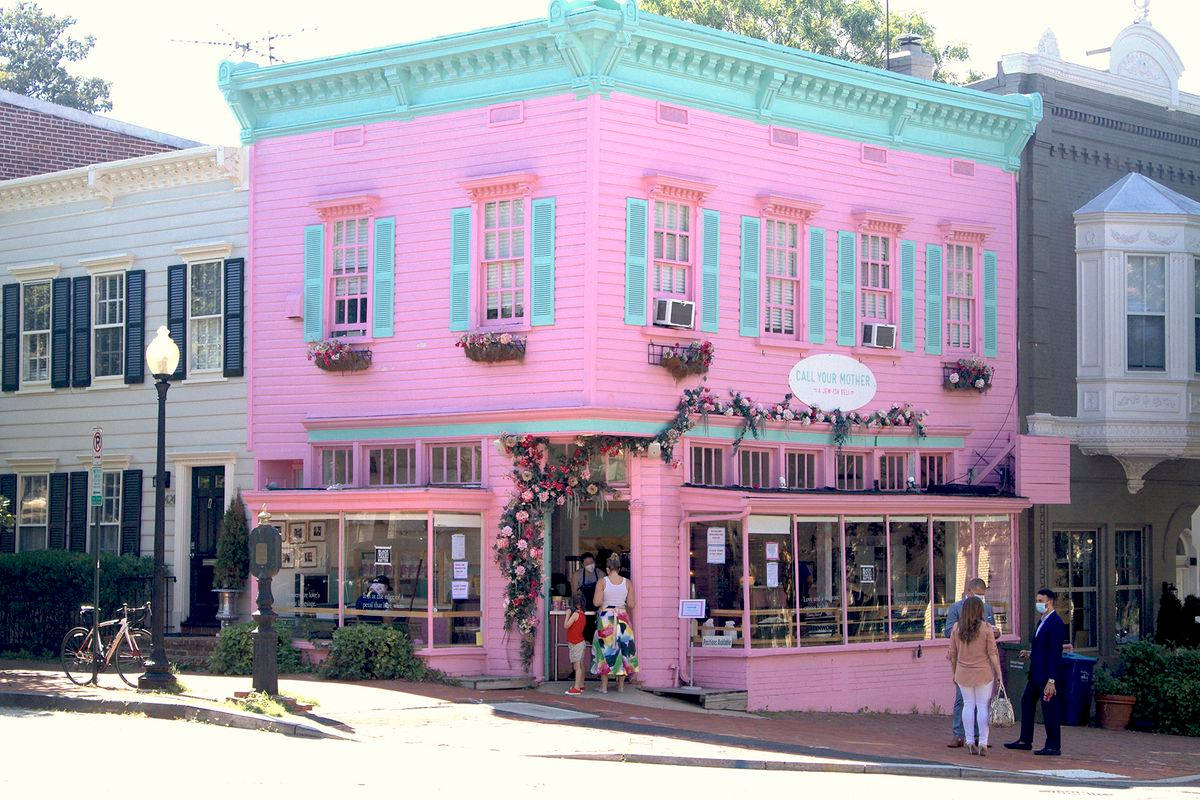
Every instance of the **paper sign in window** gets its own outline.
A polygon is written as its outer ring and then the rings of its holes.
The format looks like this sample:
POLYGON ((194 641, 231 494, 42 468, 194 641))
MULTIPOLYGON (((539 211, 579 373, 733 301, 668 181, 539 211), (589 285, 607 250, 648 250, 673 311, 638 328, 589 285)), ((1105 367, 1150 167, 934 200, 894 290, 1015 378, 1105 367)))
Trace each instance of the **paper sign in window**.
POLYGON ((468 577, 469 563, 465 561, 455 561, 453 564, 453 578, 457 580, 466 580, 468 577))
POLYGON ((766 584, 768 588, 778 588, 779 584, 779 565, 777 561, 769 561, 766 565, 766 584))
POLYGON ((469 582, 465 580, 453 580, 451 583, 451 600, 466 600, 469 596, 469 582))
POLYGON ((462 560, 466 558, 465 549, 466 551, 466 534, 456 533, 451 535, 451 558, 454 560, 462 560))
POLYGON ((778 561, 779 557, 779 542, 765 542, 765 558, 769 561, 778 561))

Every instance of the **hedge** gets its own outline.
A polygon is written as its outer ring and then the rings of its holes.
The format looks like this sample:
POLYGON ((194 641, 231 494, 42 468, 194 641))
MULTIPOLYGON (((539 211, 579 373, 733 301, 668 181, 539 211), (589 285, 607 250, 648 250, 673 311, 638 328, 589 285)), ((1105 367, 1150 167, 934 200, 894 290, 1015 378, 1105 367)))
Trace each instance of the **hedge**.
MULTIPOLYGON (((209 657, 207 666, 210 672, 225 675, 251 675, 253 671, 253 640, 252 633, 256 626, 254 622, 227 625, 220 631, 215 648, 209 657)), ((277 658, 278 672, 282 674, 293 674, 310 670, 302 661, 301 653, 292 645, 293 627, 288 620, 276 620, 275 625, 278 634, 277 647, 277 658)))
POLYGON ((1150 642, 1136 642, 1120 647, 1121 667, 1127 688, 1136 698, 1133 718, 1150 722, 1158 733, 1200 736, 1200 648, 1170 648, 1150 642))
POLYGON ((365 624, 356 624, 334 630, 329 656, 319 665, 322 677, 344 680, 395 679, 419 681, 424 680, 441 680, 441 672, 427 668, 423 660, 414 654, 411 642, 405 633, 389 626, 365 624))

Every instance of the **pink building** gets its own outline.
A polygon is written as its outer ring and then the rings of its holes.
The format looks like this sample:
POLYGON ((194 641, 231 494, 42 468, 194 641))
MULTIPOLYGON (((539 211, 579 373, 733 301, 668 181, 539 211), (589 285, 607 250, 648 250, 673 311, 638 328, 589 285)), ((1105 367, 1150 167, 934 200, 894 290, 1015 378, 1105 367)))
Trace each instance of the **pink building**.
POLYGON ((282 67, 222 64, 221 84, 251 146, 249 329, 249 445, 257 463, 252 508, 265 504, 289 542, 274 590, 278 608, 318 642, 337 626, 362 621, 401 625, 431 664, 454 674, 551 676, 567 666, 553 611, 584 551, 622 554, 638 593, 634 619, 643 684, 745 690, 750 709, 947 709, 952 701, 941 621, 971 575, 984 577, 1006 634, 1018 628, 1016 514, 1034 502, 1063 502, 1068 479, 1065 442, 1019 436, 1015 413, 1015 172, 1022 147, 1041 114, 1038 96, 995 96, 866 68, 641 13, 633 3, 553 1, 544 20, 282 67), (501 435, 533 436, 537 463, 515 467, 501 435), (691 394, 694 427, 668 432, 683 397, 703 379, 715 398, 691 394), (506 615, 535 622, 529 669, 506 615), (353 352, 321 370, 305 351, 330 341, 353 352), (680 599, 706 600, 701 619, 680 620, 680 599), (462 335, 494 333, 491 347, 457 347, 462 335), (591 465, 548 474, 547 467, 574 456, 591 465), (517 558, 497 566, 495 543, 509 544, 517 558), (502 530, 528 509, 512 540, 502 530), (522 501, 513 481, 537 483, 522 501), (539 520, 531 542, 513 544, 539 520))

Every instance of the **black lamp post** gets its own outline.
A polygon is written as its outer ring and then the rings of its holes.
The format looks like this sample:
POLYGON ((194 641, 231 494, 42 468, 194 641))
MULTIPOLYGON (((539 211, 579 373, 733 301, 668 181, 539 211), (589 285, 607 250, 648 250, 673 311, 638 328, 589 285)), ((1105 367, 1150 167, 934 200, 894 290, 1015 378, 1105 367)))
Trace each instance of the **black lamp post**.
POLYGON ((155 491, 154 544, 154 564, 151 618, 152 650, 150 658, 146 663, 146 672, 139 678, 138 687, 143 690, 161 690, 173 687, 175 683, 165 651, 164 639, 166 602, 165 539, 165 468, 166 398, 171 376, 177 368, 180 356, 178 347, 170 337, 168 328, 160 325, 154 339, 147 348, 146 357, 150 373, 154 376, 158 397, 157 452, 155 491))

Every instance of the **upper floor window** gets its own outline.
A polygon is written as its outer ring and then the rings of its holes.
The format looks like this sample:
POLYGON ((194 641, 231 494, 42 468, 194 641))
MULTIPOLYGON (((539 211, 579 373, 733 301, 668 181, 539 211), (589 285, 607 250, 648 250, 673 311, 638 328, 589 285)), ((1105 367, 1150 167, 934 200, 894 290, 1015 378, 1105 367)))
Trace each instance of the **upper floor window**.
POLYGON ((724 471, 725 454, 723 449, 719 447, 693 445, 690 449, 691 455, 691 463, 690 480, 692 484, 712 486, 725 486, 724 471))
POLYGON ((370 293, 370 220, 366 216, 333 220, 331 224, 328 294, 330 301, 330 337, 352 336, 357 337, 366 336, 370 293))
POLYGON ((942 485, 948 482, 948 475, 947 456, 943 454, 933 454, 921 453, 920 458, 920 472, 919 479, 921 488, 927 488, 934 485, 942 485))
POLYGON ((589 473, 593 480, 602 480, 612 486, 619 486, 628 485, 627 459, 623 453, 597 453, 589 463, 589 473))
POLYGON ((974 323, 976 316, 976 286, 975 247, 965 244, 951 243, 946 246, 945 280, 946 348, 952 351, 972 351, 974 347, 974 323))
POLYGON ((818 487, 817 466, 819 462, 818 453, 812 452, 786 452, 786 481, 788 487, 799 489, 814 489, 818 487))
POLYGON ((108 553, 118 553, 120 549, 122 477, 121 471, 104 471, 102 475, 102 503, 100 511, 99 531, 100 537, 100 551, 108 553))
POLYGON ((861 453, 838 452, 835 458, 837 475, 836 476, 836 488, 840 490, 853 491, 860 491, 866 488, 866 455, 861 453))
POLYGON ((344 485, 353 485, 354 479, 353 448, 333 448, 320 451, 321 463, 321 486, 344 485))
POLYGON ((432 445, 429 450, 429 484, 476 485, 481 484, 482 462, 482 446, 474 443, 432 445))
POLYGON ((188 318, 189 368, 196 371, 222 370, 223 362, 223 321, 222 317, 223 295, 222 289, 223 261, 206 261, 188 265, 188 318))
POLYGON ((483 256, 480 267, 485 324, 507 324, 524 322, 526 312, 526 295, 525 198, 518 197, 483 202, 483 256))
POLYGON ((1166 345, 1165 332, 1166 308, 1166 267, 1165 258, 1161 256, 1139 256, 1129 255, 1126 264, 1126 277, 1127 367, 1131 370, 1164 370, 1166 345))
POLYGON ((685 203, 663 200, 654 200, 653 221, 653 289, 655 293, 688 297, 689 291, 692 252, 691 243, 691 206, 685 203))
POLYGON ((764 265, 764 332, 771 334, 796 335, 797 303, 800 293, 800 261, 799 226, 796 222, 767 218, 765 222, 764 265))
POLYGON ((22 324, 21 349, 22 381, 32 383, 49 382, 50 376, 51 281, 40 281, 21 285, 22 324))
POLYGON ((49 474, 21 474, 19 480, 17 506, 17 552, 46 549, 48 544, 49 474))
POLYGON ((887 236, 865 233, 860 236, 859 264, 860 268, 860 307, 863 320, 872 323, 890 323, 894 318, 894 282, 892 278, 892 239, 887 236))
POLYGON ((93 333, 94 375, 98 378, 124 375, 125 303, 125 273, 97 274, 93 279, 94 311, 93 333))
POLYGON ((903 454, 890 454, 882 454, 879 459, 879 489, 886 491, 903 491, 907 484, 907 456, 903 454))
POLYGON ((368 460, 368 486, 403 486, 416 484, 416 446, 408 446, 392 446, 380 448, 369 448, 367 452, 368 460))
POLYGON ((743 448, 740 452, 740 472, 739 481, 740 485, 756 488, 769 488, 771 484, 770 452, 743 448))

